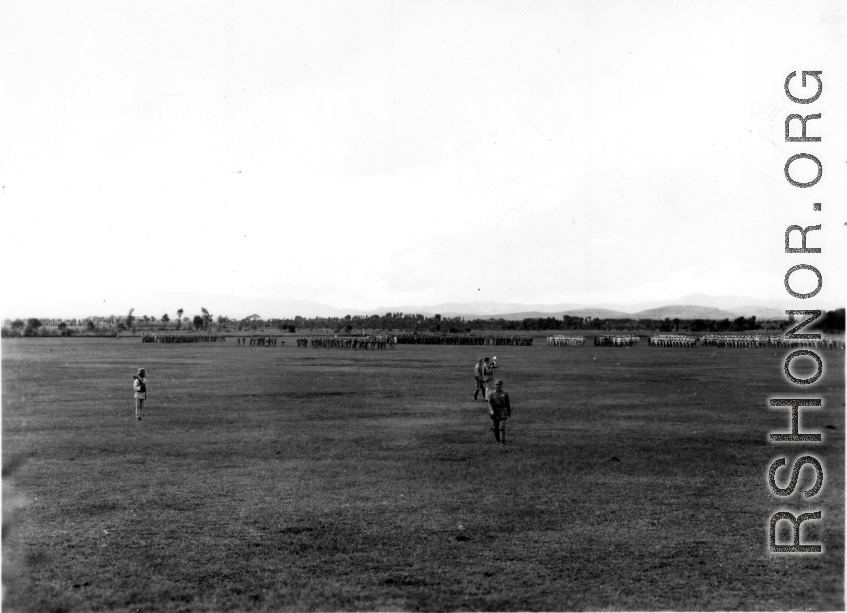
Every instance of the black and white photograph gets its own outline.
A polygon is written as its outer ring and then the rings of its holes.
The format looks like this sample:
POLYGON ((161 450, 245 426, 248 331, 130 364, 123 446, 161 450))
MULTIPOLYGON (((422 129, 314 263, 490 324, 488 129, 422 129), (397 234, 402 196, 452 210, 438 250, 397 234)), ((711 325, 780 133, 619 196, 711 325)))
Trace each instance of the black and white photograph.
POLYGON ((845 308, 847 296, 847 2, 704 0, 218 1, 8 0, 0 5, 0 281, 2 440, 2 610, 15 613, 375 611, 845 611, 845 308))

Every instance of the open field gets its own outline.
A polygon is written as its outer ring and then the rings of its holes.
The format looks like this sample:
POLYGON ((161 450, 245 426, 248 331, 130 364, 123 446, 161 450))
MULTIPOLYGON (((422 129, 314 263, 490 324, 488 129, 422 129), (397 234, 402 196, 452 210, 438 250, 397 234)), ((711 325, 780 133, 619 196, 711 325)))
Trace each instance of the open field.
MULTIPOLYGON (((398 346, 395 350, 371 351, 238 347, 234 342, 163 345, 111 339, 4 339, 2 346, 3 467, 9 483, 4 502, 16 495, 23 504, 4 526, 4 609, 13 611, 402 610, 844 609, 844 353, 825 351, 826 371, 820 382, 801 394, 781 374, 785 350, 618 348, 593 347, 549 348, 538 338, 534 347, 398 346), (495 445, 484 403, 471 401, 475 359, 495 352, 514 408, 505 449, 495 445), (768 555, 766 526, 771 515, 782 508, 799 513, 823 508, 824 520, 804 522, 803 541, 824 544, 823 555, 768 555), (773 497, 767 485, 767 469, 776 457, 794 458, 811 453, 824 461, 824 490, 808 501, 800 493, 812 485, 812 470, 804 467, 795 493, 786 503, 773 497), (766 406, 772 395, 825 397, 823 409, 802 409, 800 431, 823 431, 824 443, 767 443, 768 432, 789 430, 790 411, 766 406), (149 396, 143 422, 134 420, 131 377, 138 366, 147 368, 149 396)), ((794 375, 811 371, 798 362, 794 375)))

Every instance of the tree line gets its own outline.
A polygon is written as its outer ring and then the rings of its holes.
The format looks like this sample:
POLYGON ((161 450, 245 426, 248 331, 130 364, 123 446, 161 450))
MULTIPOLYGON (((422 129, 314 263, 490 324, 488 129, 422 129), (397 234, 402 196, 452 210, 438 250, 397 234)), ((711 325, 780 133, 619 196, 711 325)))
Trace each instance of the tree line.
MULTIPOLYGON (((443 317, 439 314, 430 315, 389 312, 383 315, 328 317, 263 318, 256 314, 237 320, 221 315, 216 318, 207 308, 201 306, 200 313, 190 318, 184 316, 184 308, 177 309, 175 321, 165 314, 158 318, 134 315, 135 309, 130 309, 126 316, 114 316, 81 320, 41 319, 36 318, 8 320, 2 329, 2 336, 38 336, 107 335, 119 332, 182 330, 201 331, 248 331, 272 328, 288 333, 329 330, 339 333, 353 334, 369 331, 467 334, 473 332, 504 332, 515 333, 553 331, 599 331, 725 333, 753 331, 757 330, 778 333, 796 324, 793 316, 786 320, 758 320, 755 316, 721 320, 668 318, 661 319, 597 318, 565 315, 561 318, 552 316, 509 320, 501 318, 483 318, 443 317)), ((827 333, 843 333, 845 329, 845 308, 825 312, 811 327, 827 333)))
MULTIPOLYGON (((443 317, 438 314, 427 316, 420 314, 387 313, 382 315, 330 317, 262 319, 257 314, 238 322, 237 329, 273 327, 284 331, 331 330, 350 334, 367 330, 380 330, 387 331, 469 333, 476 331, 530 332, 553 331, 607 331, 616 330, 652 332, 677 332, 681 331, 711 333, 738 332, 761 330, 776 333, 794 325, 793 317, 786 320, 759 320, 756 316, 717 320, 696 318, 690 319, 673 318, 655 319, 579 317, 575 316, 526 318, 519 320, 509 320, 501 318, 483 318, 443 317)), ((816 324, 815 328, 828 332, 836 333, 844 331, 844 308, 826 312, 816 324)))

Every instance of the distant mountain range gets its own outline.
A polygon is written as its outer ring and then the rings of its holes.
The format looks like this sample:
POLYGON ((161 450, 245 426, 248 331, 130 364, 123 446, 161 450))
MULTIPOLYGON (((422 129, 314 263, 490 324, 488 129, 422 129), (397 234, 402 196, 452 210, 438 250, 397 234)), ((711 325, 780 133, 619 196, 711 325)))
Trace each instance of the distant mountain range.
MULTIPOLYGON (((611 319, 663 319, 667 318, 692 319, 734 319, 740 316, 749 317, 754 316, 761 320, 786 318, 784 311, 759 306, 741 307, 731 310, 724 310, 711 307, 705 307, 694 305, 670 305, 634 312, 629 312, 600 308, 584 308, 553 312, 531 311, 485 315, 465 315, 466 318, 479 317, 501 318, 507 320, 521 320, 527 318, 554 317, 560 318, 566 315, 577 317, 611 319)), ((443 313, 442 316, 453 317, 461 315, 457 313, 443 313)))
MULTIPOLYGON (((420 313, 426 315, 437 313, 445 317, 486 318, 501 318, 509 320, 520 320, 525 318, 574 316, 579 317, 604 318, 662 319, 666 318, 695 319, 719 319, 756 316, 760 320, 786 318, 785 309, 811 308, 798 305, 796 300, 761 299, 747 296, 713 296, 705 294, 692 294, 675 299, 624 304, 604 303, 589 305, 570 303, 546 305, 541 304, 527 305, 515 303, 476 302, 463 304, 457 303, 447 303, 430 306, 381 308, 373 312, 380 313, 389 312, 420 313)), ((839 307, 833 304, 819 304, 815 307, 831 310, 839 307)))
POLYGON ((508 302, 457 302, 423 305, 383 306, 369 310, 343 308, 306 300, 259 298, 192 292, 161 292, 153 290, 119 294, 109 292, 108 298, 98 299, 102 306, 94 312, 89 301, 85 303, 68 300, 37 313, 4 313, 4 317, 56 317, 69 318, 85 316, 124 315, 133 307, 137 316, 148 315, 160 318, 165 312, 173 319, 178 308, 185 308, 184 317, 199 314, 201 306, 209 309, 215 317, 222 315, 237 319, 256 314, 265 319, 303 317, 342 317, 346 315, 383 315, 389 312, 428 315, 440 314, 445 317, 520 319, 534 317, 561 317, 565 315, 598 318, 643 318, 718 319, 756 316, 759 320, 785 318, 785 309, 821 308, 829 311, 844 305, 815 301, 814 305, 802 305, 795 299, 763 299, 746 296, 715 296, 704 294, 693 294, 670 300, 660 300, 625 304, 613 303, 581 304, 577 303, 531 304, 508 302))

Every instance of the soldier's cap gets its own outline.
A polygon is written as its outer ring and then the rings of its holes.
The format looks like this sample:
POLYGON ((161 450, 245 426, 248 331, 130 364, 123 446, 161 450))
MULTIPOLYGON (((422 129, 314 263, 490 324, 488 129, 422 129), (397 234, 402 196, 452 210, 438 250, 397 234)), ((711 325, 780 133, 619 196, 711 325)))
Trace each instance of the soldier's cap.
POLYGON ((502 385, 503 383, 503 381, 498 379, 498 380, 495 381, 495 385, 502 385))
POLYGON ((489 357, 485 357, 484 360, 484 361, 488 362, 489 361, 489 357))
POLYGON ((139 373, 137 374, 146 373, 146 370, 143 368, 139 368, 137 372, 139 373))

